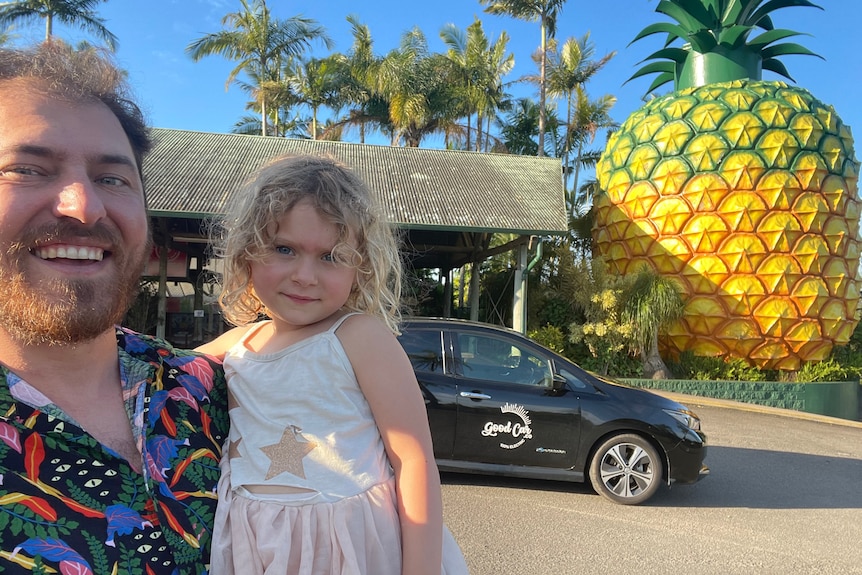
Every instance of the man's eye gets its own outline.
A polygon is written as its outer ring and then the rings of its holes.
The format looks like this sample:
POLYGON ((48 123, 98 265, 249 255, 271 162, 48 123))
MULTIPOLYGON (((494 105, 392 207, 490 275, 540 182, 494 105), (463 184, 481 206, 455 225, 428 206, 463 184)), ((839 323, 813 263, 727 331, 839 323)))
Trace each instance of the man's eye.
POLYGON ((25 166, 14 166, 12 167, 4 168, 0 169, 0 175, 37 175, 40 173, 36 169, 31 167, 25 166))
POLYGON ((125 180, 119 177, 111 176, 105 176, 98 179, 97 181, 102 184, 109 186, 122 186, 126 184, 125 180))

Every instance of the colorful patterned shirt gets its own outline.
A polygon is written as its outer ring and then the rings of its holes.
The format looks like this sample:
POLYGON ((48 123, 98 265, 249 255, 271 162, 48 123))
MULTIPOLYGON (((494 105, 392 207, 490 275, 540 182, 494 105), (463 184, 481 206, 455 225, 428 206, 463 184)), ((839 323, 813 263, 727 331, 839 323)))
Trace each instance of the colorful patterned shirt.
POLYGON ((194 352, 178 350, 163 341, 118 328, 117 337, 123 395, 136 441, 142 453, 143 473, 136 472, 124 459, 104 446, 30 385, 0 365, 0 573, 122 574, 204 574, 208 569, 221 448, 228 431, 228 422, 225 377, 220 363, 194 352))

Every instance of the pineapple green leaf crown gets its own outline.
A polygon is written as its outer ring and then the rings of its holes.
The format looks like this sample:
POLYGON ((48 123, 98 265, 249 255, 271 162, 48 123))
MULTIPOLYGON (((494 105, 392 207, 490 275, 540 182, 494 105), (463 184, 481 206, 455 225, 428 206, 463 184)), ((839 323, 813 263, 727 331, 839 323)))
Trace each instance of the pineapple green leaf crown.
POLYGON ((674 82, 676 89, 747 78, 760 80, 764 68, 794 81, 778 57, 788 55, 807 55, 821 57, 797 43, 775 43, 802 33, 774 28, 770 13, 782 8, 794 6, 821 7, 807 0, 701 0, 661 0, 655 10, 672 18, 677 23, 661 22, 652 24, 643 29, 631 43, 657 33, 667 34, 664 48, 653 53, 640 63, 652 61, 641 68, 627 81, 653 73, 659 74, 648 89, 649 93, 669 82, 674 82), (756 28, 765 31, 754 38, 749 38, 756 28), (677 39, 684 42, 682 47, 671 47, 677 39))

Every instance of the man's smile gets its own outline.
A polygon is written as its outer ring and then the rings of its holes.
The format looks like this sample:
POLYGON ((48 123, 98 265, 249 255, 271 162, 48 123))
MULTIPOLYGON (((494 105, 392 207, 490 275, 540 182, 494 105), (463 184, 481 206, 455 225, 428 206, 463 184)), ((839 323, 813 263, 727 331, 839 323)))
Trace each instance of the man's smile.
POLYGON ((104 249, 90 246, 79 246, 67 244, 55 244, 48 246, 38 247, 33 250, 33 253, 43 260, 55 259, 59 258, 77 260, 101 261, 104 256, 104 249))

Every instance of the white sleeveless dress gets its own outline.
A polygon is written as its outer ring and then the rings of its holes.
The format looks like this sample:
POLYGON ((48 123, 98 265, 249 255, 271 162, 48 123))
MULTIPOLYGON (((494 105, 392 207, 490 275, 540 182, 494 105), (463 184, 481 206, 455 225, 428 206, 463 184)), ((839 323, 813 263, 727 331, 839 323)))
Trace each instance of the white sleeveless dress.
MULTIPOLYGON (((212 556, 211 574, 344 575, 401 575, 401 545, 394 476, 373 416, 335 331, 349 314, 325 331, 274 353, 261 354, 249 351, 244 343, 261 327, 254 327, 226 354, 224 364, 229 386, 231 430, 222 461, 212 556)), ((444 526, 443 575, 467 574, 467 568, 456 542, 444 526)))

